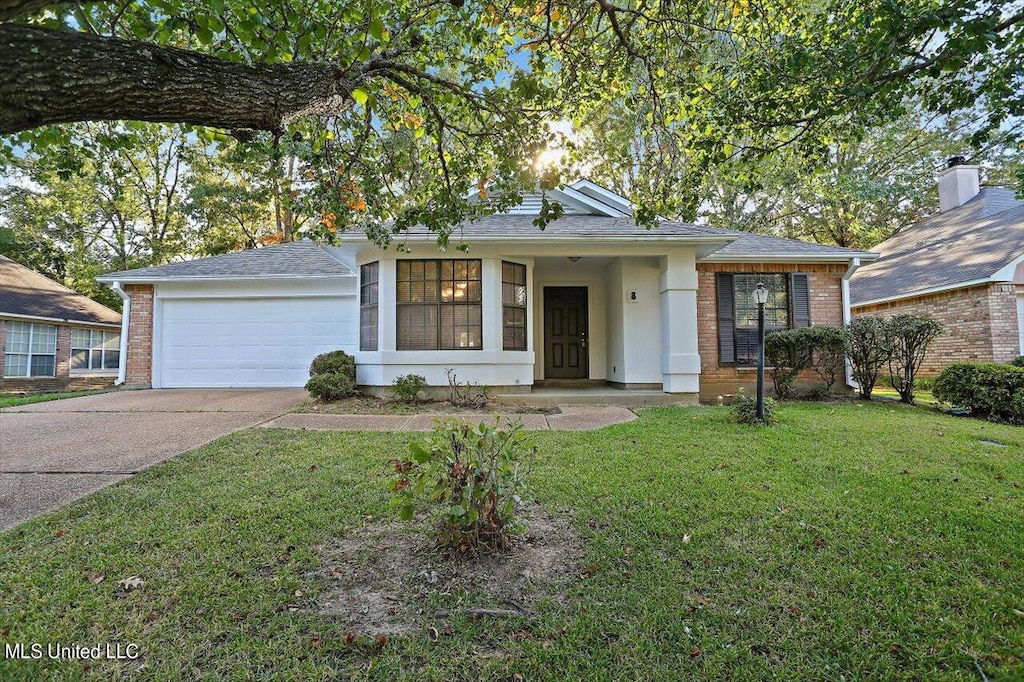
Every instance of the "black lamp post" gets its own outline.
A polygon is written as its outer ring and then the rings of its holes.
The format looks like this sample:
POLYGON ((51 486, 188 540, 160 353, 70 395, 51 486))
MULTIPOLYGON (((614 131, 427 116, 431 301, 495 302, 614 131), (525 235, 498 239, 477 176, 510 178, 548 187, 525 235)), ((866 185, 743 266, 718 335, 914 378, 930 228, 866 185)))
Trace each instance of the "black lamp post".
POLYGON ((764 308, 768 298, 768 291, 762 283, 758 283, 753 293, 754 302, 758 305, 758 348, 757 371, 757 397, 756 414, 758 421, 764 422, 764 375, 765 359, 764 355, 765 333, 765 325, 764 308))

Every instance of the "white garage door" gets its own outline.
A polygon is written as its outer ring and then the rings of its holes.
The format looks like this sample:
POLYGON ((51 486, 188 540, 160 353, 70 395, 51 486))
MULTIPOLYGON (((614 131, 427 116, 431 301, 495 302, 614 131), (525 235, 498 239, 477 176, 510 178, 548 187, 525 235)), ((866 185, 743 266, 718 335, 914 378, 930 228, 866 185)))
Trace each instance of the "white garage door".
POLYGON ((309 364, 317 354, 336 349, 354 352, 357 339, 357 316, 354 296, 314 297, 163 300, 160 305, 158 352, 154 358, 154 385, 165 388, 206 387, 302 387, 308 379, 309 364))

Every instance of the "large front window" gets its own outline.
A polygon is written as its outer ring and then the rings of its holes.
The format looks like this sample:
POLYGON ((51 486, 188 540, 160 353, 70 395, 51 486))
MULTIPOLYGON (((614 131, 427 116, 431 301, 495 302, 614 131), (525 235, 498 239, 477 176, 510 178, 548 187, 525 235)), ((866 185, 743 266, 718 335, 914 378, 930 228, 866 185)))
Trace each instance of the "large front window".
POLYGON ((480 349, 482 345, 482 311, 481 260, 398 260, 396 266, 397 350, 449 350, 480 349))
POLYGON ((13 378, 34 377, 55 377, 56 357, 57 326, 44 325, 9 321, 5 323, 5 347, 4 376, 13 378))
POLYGON ((120 356, 120 335, 116 332, 82 329, 72 329, 71 346, 71 361, 70 368, 73 373, 80 373, 114 371, 118 369, 120 356))
POLYGON ((757 351, 758 307, 753 298, 753 292, 758 283, 763 283, 770 293, 765 308, 765 323, 766 333, 791 327, 788 288, 788 277, 784 274, 733 274, 733 298, 735 309, 734 325, 735 333, 735 363, 741 366, 752 366, 757 364, 757 351))

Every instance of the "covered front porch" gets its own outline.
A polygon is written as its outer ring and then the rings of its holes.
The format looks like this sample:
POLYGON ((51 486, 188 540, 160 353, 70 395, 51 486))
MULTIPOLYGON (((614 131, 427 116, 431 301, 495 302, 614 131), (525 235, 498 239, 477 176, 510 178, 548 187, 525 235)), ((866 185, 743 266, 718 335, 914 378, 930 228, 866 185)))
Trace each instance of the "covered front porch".
MULTIPOLYGON (((677 249, 668 252, 630 255, 546 256, 533 258, 532 280, 532 347, 535 353, 533 393, 588 402, 623 398, 621 391, 696 395, 699 390, 700 363, 697 346, 696 276, 693 249, 677 249), (583 381, 591 384, 566 385, 565 381, 583 381)), ((629 405, 642 398, 639 392, 632 394, 629 405)))

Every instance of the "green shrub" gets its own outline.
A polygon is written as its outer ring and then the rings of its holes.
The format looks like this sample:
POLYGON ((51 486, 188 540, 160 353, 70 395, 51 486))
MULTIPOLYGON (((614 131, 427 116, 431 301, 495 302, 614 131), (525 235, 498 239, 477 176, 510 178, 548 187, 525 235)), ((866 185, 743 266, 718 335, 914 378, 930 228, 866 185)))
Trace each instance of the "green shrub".
POLYGON ((1020 368, 1024 368, 1024 354, 1015 359, 1010 362, 1009 364, 1016 367, 1020 368))
POLYGON ((858 392, 861 399, 870 400, 874 388, 878 380, 881 369, 887 364, 892 353, 891 343, 888 337, 886 321, 874 315, 854 318, 847 327, 847 345, 846 352, 850 359, 853 379, 858 383, 858 392))
POLYGON ((914 403, 915 378, 925 357, 929 345, 943 330, 942 323, 928 315, 913 315, 905 314, 894 316, 885 321, 885 330, 888 341, 887 346, 892 350, 888 360, 889 371, 893 386, 900 393, 901 401, 910 404, 914 403))
POLYGON ((502 429, 500 417, 496 416, 495 427, 485 423, 470 425, 458 420, 440 420, 425 440, 410 444, 410 458, 390 460, 395 474, 389 484, 393 497, 391 504, 399 509, 401 519, 412 519, 419 503, 425 503, 436 521, 439 546, 463 553, 508 548, 512 534, 523 527, 516 519, 516 506, 524 492, 528 461, 536 452, 536 446, 529 442, 519 423, 506 422, 507 428, 502 429))
POLYGON ((791 397, 796 378, 813 363, 813 336, 810 331, 813 328, 796 328, 772 332, 767 335, 765 341, 765 364, 771 367, 770 373, 773 381, 775 394, 780 398, 791 397))
POLYGON ((305 388, 313 397, 326 401, 337 400, 354 395, 358 392, 355 380, 346 374, 338 372, 316 374, 307 381, 305 388))
MULTIPOLYGON (((747 394, 741 389, 734 399, 731 405, 735 421, 742 424, 757 424, 761 423, 757 416, 757 403, 756 396, 752 396, 747 394)), ((764 424, 770 424, 775 422, 775 418, 774 413, 776 404, 774 400, 769 397, 764 397, 764 424)))
POLYGON ((410 374, 400 376, 395 379, 393 383, 393 395, 394 399, 400 402, 412 404, 416 404, 419 400, 419 396, 428 386, 426 379, 422 375, 410 374))
POLYGON ((825 394, 831 391, 837 377, 842 375, 845 367, 848 332, 844 329, 821 325, 807 328, 807 333, 813 353, 812 367, 825 386, 825 394))
POLYGON ((356 366, 354 357, 341 350, 336 350, 319 355, 314 359, 310 366, 309 372, 311 377, 324 374, 343 374, 350 378, 354 385, 356 381, 356 366))
POLYGON ((972 415, 990 420, 1020 425, 1024 424, 1024 368, 994 363, 956 363, 944 369, 936 379, 933 391, 936 398, 951 405, 970 409, 972 415))

